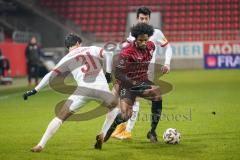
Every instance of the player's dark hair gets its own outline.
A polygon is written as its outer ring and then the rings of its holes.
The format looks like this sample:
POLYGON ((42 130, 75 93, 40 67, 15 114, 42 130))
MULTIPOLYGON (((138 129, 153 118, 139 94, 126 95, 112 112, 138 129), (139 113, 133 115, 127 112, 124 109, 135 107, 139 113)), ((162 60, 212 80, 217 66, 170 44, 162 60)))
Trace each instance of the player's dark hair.
POLYGON ((149 18, 151 14, 151 10, 148 8, 144 6, 137 9, 137 19, 139 16, 139 14, 149 15, 149 18))
POLYGON ((149 37, 153 35, 154 31, 153 26, 143 23, 138 23, 138 24, 132 27, 131 30, 131 35, 137 39, 138 36, 140 35, 147 34, 149 37))
POLYGON ((65 47, 69 49, 71 47, 75 45, 76 45, 77 41, 79 44, 82 42, 82 39, 78 36, 72 33, 68 34, 65 38, 65 47))

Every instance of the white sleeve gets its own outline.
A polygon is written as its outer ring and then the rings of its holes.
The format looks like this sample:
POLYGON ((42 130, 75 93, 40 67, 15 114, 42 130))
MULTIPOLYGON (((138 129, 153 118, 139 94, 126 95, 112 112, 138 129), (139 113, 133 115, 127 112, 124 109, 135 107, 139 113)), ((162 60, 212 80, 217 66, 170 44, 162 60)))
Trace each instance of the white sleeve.
POLYGON ((167 44, 164 48, 166 47, 165 54, 165 63, 164 64, 170 65, 171 60, 172 56, 172 49, 170 44, 167 44))
POLYGON ((165 49, 165 62, 164 64, 170 65, 171 60, 172 56, 172 50, 171 46, 168 42, 168 41, 165 37, 163 33, 159 29, 155 29, 154 32, 154 40, 157 46, 158 45, 159 45, 165 49))
POLYGON ((49 82, 50 78, 54 72, 52 71, 50 71, 50 72, 46 74, 40 82, 35 88, 36 91, 39 91, 43 88, 49 84, 49 82))
POLYGON ((112 69, 112 65, 113 53, 112 51, 107 51, 102 48, 98 47, 96 47, 97 54, 99 59, 103 60, 105 62, 106 68, 106 72, 111 73, 112 69))
POLYGON ((44 76, 42 80, 40 82, 35 88, 36 91, 40 91, 43 88, 49 84, 50 78, 57 75, 67 71, 68 70, 67 61, 66 62, 65 58, 62 58, 58 64, 54 67, 54 69, 44 76))
POLYGON ((155 29, 154 32, 156 32, 154 37, 157 44, 160 44, 161 47, 165 47, 168 43, 168 41, 162 32, 163 31, 161 31, 157 29, 155 29))
POLYGON ((106 62, 106 71, 107 73, 111 73, 112 71, 112 67, 113 53, 109 51, 110 52, 104 51, 104 55, 106 62))
POLYGON ((94 55, 92 56, 97 56, 95 57, 101 60, 104 60, 105 59, 104 50, 104 49, 100 47, 96 47, 95 45, 95 51, 96 52, 90 53, 94 55))

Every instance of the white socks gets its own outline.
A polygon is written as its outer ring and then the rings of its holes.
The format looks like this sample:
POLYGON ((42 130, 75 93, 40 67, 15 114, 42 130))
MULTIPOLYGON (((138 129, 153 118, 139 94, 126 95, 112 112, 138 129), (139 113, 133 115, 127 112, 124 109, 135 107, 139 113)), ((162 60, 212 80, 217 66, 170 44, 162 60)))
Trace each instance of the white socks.
POLYGON ((120 110, 118 106, 116 107, 111 111, 107 113, 106 118, 101 131, 100 133, 104 135, 103 136, 104 138, 108 130, 112 124, 118 114, 119 112, 120 114, 120 110))
POLYGON ((49 124, 41 140, 38 145, 42 147, 43 149, 44 147, 47 142, 54 134, 62 124, 63 123, 62 120, 57 117, 55 117, 49 124))
POLYGON ((127 121, 126 131, 129 132, 131 132, 134 127, 136 121, 138 116, 139 108, 139 102, 135 102, 133 106, 133 110, 131 118, 127 121))

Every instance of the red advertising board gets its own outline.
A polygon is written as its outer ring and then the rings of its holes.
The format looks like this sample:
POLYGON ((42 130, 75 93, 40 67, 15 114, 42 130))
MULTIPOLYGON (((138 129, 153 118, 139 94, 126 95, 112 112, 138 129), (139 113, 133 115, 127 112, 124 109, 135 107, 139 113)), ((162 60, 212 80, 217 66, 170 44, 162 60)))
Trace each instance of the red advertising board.
POLYGON ((4 43, 0 43, 0 47, 4 56, 8 58, 10 62, 11 72, 12 70, 11 76, 15 77, 16 76, 25 76, 26 74, 26 63, 25 52, 26 44, 21 43, 7 42, 2 42, 4 43))

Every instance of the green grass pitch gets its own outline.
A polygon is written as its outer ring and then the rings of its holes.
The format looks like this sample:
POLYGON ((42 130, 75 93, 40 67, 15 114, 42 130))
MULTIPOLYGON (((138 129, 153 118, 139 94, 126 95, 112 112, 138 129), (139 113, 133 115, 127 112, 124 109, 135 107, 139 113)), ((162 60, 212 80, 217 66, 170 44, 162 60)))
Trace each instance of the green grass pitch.
MULTIPOLYGON (((157 131, 159 139, 159 143, 155 144, 151 144, 145 136, 150 127, 149 115, 150 113, 150 104, 146 101, 142 99, 139 118, 133 131, 133 140, 122 141, 111 139, 104 145, 101 151, 93 149, 95 141, 95 136, 101 129, 105 116, 100 117, 89 121, 79 122, 68 122, 64 123, 55 135, 47 144, 43 152, 39 153, 34 153, 30 152, 30 148, 38 143, 49 122, 54 116, 54 108, 55 104, 67 96, 63 95, 50 90, 44 90, 37 95, 30 98, 27 102, 22 100, 21 94, 28 88, 20 87, 8 89, 0 89, 0 160, 44 160, 48 159, 53 160, 77 160, 82 159, 87 160, 120 159, 125 160, 129 159, 134 160, 154 160, 158 159, 165 160, 191 160, 214 159, 218 160, 223 159, 231 159, 240 160, 240 70, 194 70, 192 71, 173 71, 168 75, 163 77, 163 79, 173 84, 175 89, 170 93, 164 96, 162 121, 159 124, 157 131), (162 135, 165 129, 170 127, 178 129, 182 135, 180 144, 176 145, 163 144, 162 135)), ((95 101, 86 106, 82 110, 88 110, 97 105, 95 101)))

